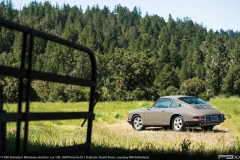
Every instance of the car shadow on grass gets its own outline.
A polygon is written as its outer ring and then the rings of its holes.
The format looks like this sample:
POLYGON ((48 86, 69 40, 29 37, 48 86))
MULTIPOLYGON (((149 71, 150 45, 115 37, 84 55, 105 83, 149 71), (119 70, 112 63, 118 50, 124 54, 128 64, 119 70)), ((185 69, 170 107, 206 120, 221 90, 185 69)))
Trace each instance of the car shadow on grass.
MULTIPOLYGON (((218 129, 209 130, 205 131, 198 127, 187 127, 186 132, 193 132, 195 133, 206 132, 221 133, 225 133, 229 131, 218 129)), ((144 130, 147 131, 173 131, 173 130, 169 128, 155 127, 148 127, 144 130)))
POLYGON ((207 130, 206 131, 201 129, 202 128, 188 128, 187 131, 192 132, 198 133, 201 132, 205 132, 218 133, 225 133, 229 131, 219 129, 207 130))

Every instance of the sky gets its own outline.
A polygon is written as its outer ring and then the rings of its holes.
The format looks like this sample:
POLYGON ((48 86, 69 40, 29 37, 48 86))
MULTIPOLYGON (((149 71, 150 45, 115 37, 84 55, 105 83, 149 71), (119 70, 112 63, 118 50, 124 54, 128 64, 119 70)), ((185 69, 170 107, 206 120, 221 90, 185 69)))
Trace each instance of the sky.
MULTIPOLYGON (((215 31, 222 29, 225 31, 229 29, 235 31, 240 31, 240 0, 97 0, 48 0, 54 7, 57 3, 60 7, 64 4, 69 4, 71 7, 75 5, 82 8, 84 12, 88 6, 91 7, 98 4, 101 10, 105 5, 112 11, 116 5, 120 4, 122 7, 127 7, 131 12, 135 6, 141 10, 143 18, 148 12, 148 15, 152 15, 156 14, 159 16, 164 18, 167 23, 170 14, 175 21, 178 18, 182 19, 188 17, 194 22, 200 24, 208 30, 212 29, 215 31)), ((33 0, 12 0, 14 7, 19 10, 24 6, 28 6, 28 4, 33 0)), ((35 0, 38 2, 43 2, 46 0, 35 0)))

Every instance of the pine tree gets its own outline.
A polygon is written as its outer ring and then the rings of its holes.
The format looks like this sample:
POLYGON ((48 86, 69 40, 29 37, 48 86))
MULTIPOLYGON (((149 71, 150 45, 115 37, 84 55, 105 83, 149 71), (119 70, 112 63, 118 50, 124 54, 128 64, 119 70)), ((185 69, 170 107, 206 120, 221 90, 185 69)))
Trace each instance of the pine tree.
POLYGON ((225 77, 227 69, 227 59, 228 55, 227 54, 224 40, 221 35, 217 35, 213 42, 213 51, 211 54, 211 59, 212 59, 209 65, 207 65, 206 71, 206 75, 207 89, 209 89, 212 94, 217 95, 220 93, 221 85, 224 77, 225 77))

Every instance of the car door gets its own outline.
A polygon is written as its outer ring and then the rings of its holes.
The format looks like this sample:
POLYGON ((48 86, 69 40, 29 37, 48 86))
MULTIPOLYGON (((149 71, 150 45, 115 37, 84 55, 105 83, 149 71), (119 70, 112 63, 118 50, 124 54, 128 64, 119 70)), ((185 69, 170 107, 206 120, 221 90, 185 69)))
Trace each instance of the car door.
POLYGON ((165 115, 164 113, 164 118, 163 125, 170 125, 171 122, 170 121, 172 115, 176 113, 180 113, 181 111, 181 105, 178 101, 174 100, 173 99, 169 107, 166 109, 164 111, 165 115))
POLYGON ((164 121, 165 113, 171 103, 172 100, 168 98, 161 98, 157 100, 152 107, 147 109, 145 112, 144 116, 145 122, 144 124, 147 125, 154 125, 152 126, 157 125, 155 126, 159 125, 163 125, 164 123, 164 121))

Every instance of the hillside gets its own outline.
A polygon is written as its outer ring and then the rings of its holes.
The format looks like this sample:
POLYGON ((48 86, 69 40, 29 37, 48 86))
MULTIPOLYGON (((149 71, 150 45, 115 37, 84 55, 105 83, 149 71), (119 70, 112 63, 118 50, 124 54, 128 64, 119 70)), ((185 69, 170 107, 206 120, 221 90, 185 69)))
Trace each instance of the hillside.
MULTIPOLYGON (((98 85, 97 90, 101 95, 100 100, 104 101, 115 100, 155 100, 158 96, 172 94, 186 94, 198 96, 206 100, 217 95, 224 95, 229 96, 233 95, 240 96, 240 33, 231 30, 209 31, 201 24, 194 23, 194 20, 187 18, 173 20, 170 14, 167 22, 159 15, 141 15, 141 10, 136 7, 131 11, 126 7, 117 4, 113 11, 110 11, 108 7, 100 8, 96 5, 91 8, 89 7, 85 10, 76 6, 71 7, 67 4, 54 6, 47 1, 43 3, 35 1, 24 7, 20 11, 13 8, 11 1, 2 1, 0 5, 0 18, 12 21, 16 23, 49 33, 68 40, 72 42, 86 46, 93 50, 96 55, 98 62, 98 85)), ((89 64, 87 55, 77 53, 75 50, 39 38, 35 38, 34 53, 34 60, 33 69, 35 70, 77 77, 89 77, 89 64)), ((39 81, 32 81, 32 101, 83 101, 88 100, 88 89, 74 86, 67 86, 60 84, 55 84, 39 81)), ((20 65, 20 54, 22 42, 22 38, 21 33, 1 27, 0 38, 0 65, 12 66, 17 67, 20 65)), ((6 101, 11 102, 15 102, 17 98, 17 91, 16 87, 18 80, 11 77, 6 77, 0 76, 1 80, 0 84, 4 86, 4 93, 6 101)))

